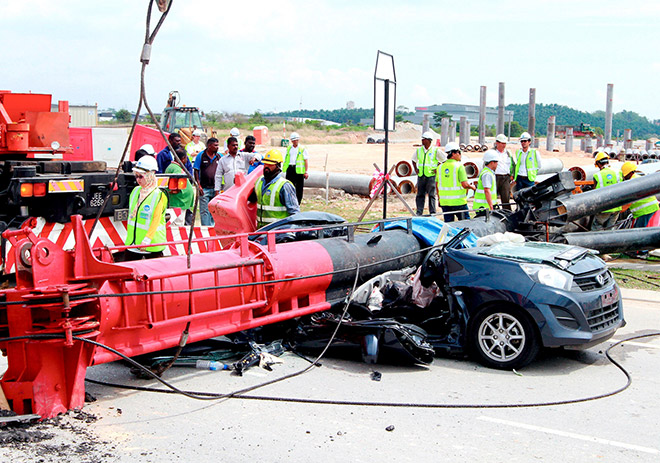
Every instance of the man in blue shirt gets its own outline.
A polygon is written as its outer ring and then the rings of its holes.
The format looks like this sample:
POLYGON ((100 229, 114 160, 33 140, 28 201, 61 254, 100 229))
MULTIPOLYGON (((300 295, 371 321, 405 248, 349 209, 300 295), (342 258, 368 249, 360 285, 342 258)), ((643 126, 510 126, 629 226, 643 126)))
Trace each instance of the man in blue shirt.
POLYGON ((204 226, 214 226, 214 221, 209 211, 208 207, 210 200, 214 197, 215 193, 214 185, 217 166, 220 157, 218 153, 219 145, 219 140, 216 138, 208 138, 206 149, 199 153, 195 159, 194 170, 194 175, 196 180, 200 187, 200 210, 201 224, 204 226))
MULTIPOLYGON (((167 146, 158 153, 156 158, 158 165, 158 173, 164 173, 170 163, 174 161, 174 154, 170 152, 167 146)), ((181 146, 181 137, 175 133, 171 133, 168 138, 169 142, 172 146, 175 151, 181 146)), ((188 172, 192 174, 192 164, 187 157, 184 165, 188 172)))

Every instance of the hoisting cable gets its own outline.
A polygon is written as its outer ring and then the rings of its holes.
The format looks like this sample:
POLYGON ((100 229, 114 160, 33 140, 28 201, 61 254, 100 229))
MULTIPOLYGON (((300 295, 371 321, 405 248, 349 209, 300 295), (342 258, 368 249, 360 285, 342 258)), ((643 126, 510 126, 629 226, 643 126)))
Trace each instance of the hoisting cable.
MULTIPOLYGON (((127 154, 142 107, 143 102, 149 114, 152 122, 157 128, 171 153, 176 153, 161 127, 158 123, 148 103, 146 95, 145 78, 145 71, 150 59, 151 48, 157 34, 172 6, 174 0, 170 0, 166 10, 162 14, 153 32, 149 34, 153 2, 157 0, 153 0, 149 3, 146 21, 145 35, 145 39, 140 60, 142 64, 140 82, 140 97, 137 109, 123 153, 116 170, 114 179, 101 207, 97 213, 95 220, 89 232, 90 240, 94 230, 113 193, 113 189, 117 184, 118 177, 127 154)), ((173 155, 173 161, 177 163, 182 169, 191 183, 194 187, 194 199, 193 217, 196 216, 198 204, 199 186, 192 175, 183 164, 177 155, 173 155)), ((194 219, 188 232, 189 237, 187 251, 187 267, 191 268, 191 244, 193 235, 194 223, 194 219)))

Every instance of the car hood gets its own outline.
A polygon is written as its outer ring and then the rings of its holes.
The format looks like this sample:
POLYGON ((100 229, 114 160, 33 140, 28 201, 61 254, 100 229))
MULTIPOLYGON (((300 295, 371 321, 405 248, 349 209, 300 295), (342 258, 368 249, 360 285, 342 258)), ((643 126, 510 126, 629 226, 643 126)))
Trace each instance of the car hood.
POLYGON ((576 275, 599 269, 604 267, 604 262, 589 250, 585 248, 554 243, 535 242, 511 243, 506 242, 485 248, 478 248, 478 253, 492 257, 509 259, 520 262, 544 264, 550 265, 576 275))

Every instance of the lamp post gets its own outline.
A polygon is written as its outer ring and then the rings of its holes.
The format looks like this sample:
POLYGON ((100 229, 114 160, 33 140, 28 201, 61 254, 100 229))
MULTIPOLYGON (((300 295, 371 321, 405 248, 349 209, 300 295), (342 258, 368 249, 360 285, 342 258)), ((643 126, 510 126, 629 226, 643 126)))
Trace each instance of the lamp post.
MULTIPOLYGON (((393 56, 378 50, 374 79, 374 130, 385 130, 384 157, 384 162, 383 173, 387 176, 388 168, 388 140, 389 131, 394 131, 395 127, 396 85, 396 80, 393 56)), ((383 192, 383 220, 387 215, 387 182, 385 182, 383 192)))

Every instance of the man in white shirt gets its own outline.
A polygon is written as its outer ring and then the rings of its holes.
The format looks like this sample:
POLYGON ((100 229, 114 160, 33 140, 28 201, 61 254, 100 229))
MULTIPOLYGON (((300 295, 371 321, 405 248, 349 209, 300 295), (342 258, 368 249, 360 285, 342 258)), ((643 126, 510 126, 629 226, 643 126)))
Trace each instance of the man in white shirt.
POLYGON ((206 149, 205 143, 201 141, 201 137, 203 133, 201 129, 194 129, 192 136, 192 141, 185 145, 185 149, 189 158, 193 164, 197 155, 201 152, 206 149))
POLYGON ((291 144, 287 148, 283 163, 282 170, 285 174, 286 178, 295 186, 298 203, 301 204, 303 195, 304 186, 304 182, 308 177, 308 154, 305 147, 299 145, 300 135, 294 131, 290 136, 291 144))
POLYGON ((515 164, 512 155, 509 150, 506 149, 507 137, 503 134, 498 134, 495 141, 495 152, 498 156, 498 160, 497 167, 495 171, 496 179, 496 186, 497 194, 501 201, 504 209, 511 210, 510 200, 511 186, 513 179, 513 169, 515 164))
POLYGON ((541 159, 537 149, 530 148, 531 140, 531 135, 527 132, 523 132, 520 137, 521 148, 516 153, 514 172, 514 180, 516 183, 516 191, 529 187, 534 185, 539 170, 541 166, 541 159))
POLYGON ((219 159, 215 177, 215 195, 219 194, 221 191, 225 191, 229 188, 234 185, 235 176, 237 172, 242 172, 247 175, 249 164, 252 159, 253 155, 249 153, 238 151, 238 140, 234 137, 229 137, 227 140, 228 153, 219 159))

